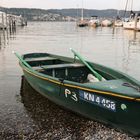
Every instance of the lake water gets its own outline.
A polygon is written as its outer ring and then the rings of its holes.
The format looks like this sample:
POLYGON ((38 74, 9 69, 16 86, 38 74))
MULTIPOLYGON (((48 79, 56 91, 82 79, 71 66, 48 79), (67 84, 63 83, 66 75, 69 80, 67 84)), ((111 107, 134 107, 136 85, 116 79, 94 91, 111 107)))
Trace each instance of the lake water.
MULTIPOLYGON (((1 34, 0 38, 1 42, 0 51, 0 138, 5 138, 25 139, 29 138, 36 139, 76 139, 95 138, 95 136, 101 136, 100 132, 104 133, 108 139, 110 133, 112 133, 111 139, 115 139, 116 135, 126 138, 132 139, 126 135, 122 135, 114 130, 102 125, 92 121, 86 119, 64 110, 60 108, 43 97, 37 94, 39 93, 34 94, 35 91, 30 87, 24 78, 22 78, 22 72, 18 64, 18 60, 12 53, 13 50, 21 54, 32 52, 47 52, 66 56, 73 57, 73 55, 69 49, 72 48, 79 52, 85 59, 105 65, 116 69, 128 74, 132 76, 138 80, 140 80, 140 32, 136 32, 125 30, 121 28, 109 28, 105 27, 93 28, 85 27, 87 28, 78 28, 74 22, 29 22, 27 27, 19 28, 12 34, 5 37, 1 34), (97 129, 100 128, 100 131, 97 129)), ((102 137, 98 138, 101 139, 102 137)))

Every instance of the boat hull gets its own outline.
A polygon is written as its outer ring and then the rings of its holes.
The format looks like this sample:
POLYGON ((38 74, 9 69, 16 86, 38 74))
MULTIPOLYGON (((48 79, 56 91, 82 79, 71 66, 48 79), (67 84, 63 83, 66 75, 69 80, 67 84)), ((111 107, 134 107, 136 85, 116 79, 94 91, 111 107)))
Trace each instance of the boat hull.
POLYGON ((128 22, 123 22, 123 28, 129 30, 133 30, 140 31, 140 22, 136 22, 138 23, 136 25, 135 21, 130 21, 128 22))
POLYGON ((123 22, 120 20, 115 20, 114 25, 116 27, 122 27, 123 26, 123 22))
POLYGON ((84 20, 81 20, 77 22, 77 26, 80 27, 84 27, 88 26, 88 22, 84 20))
POLYGON ((101 22, 101 26, 104 27, 111 27, 113 25, 112 21, 108 20, 104 20, 101 22))
POLYGON ((96 27, 100 26, 100 21, 97 19, 93 19, 95 20, 90 20, 89 22, 89 26, 92 27, 96 28, 96 27))
POLYGON ((115 127, 116 128, 120 130, 120 129, 130 133, 131 134, 136 135, 140 135, 140 112, 139 110, 140 104, 138 101, 134 101, 121 98, 110 95, 112 94, 105 95, 103 91, 101 91, 94 89, 83 87, 69 83, 69 82, 62 79, 57 79, 49 77, 44 77, 41 75, 37 73, 35 73, 29 70, 22 66, 25 77, 31 86, 37 91, 50 100, 61 106, 62 106, 72 111, 82 115, 91 119, 96 120, 115 127))

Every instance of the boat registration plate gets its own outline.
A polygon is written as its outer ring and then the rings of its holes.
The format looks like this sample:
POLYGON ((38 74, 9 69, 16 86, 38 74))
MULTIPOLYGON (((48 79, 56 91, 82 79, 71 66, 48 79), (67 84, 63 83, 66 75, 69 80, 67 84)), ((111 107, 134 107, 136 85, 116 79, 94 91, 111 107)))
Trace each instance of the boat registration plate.
POLYGON ((80 95, 80 99, 85 101, 96 105, 110 110, 116 112, 116 102, 111 100, 98 95, 95 93, 91 93, 81 90, 79 90, 80 95))

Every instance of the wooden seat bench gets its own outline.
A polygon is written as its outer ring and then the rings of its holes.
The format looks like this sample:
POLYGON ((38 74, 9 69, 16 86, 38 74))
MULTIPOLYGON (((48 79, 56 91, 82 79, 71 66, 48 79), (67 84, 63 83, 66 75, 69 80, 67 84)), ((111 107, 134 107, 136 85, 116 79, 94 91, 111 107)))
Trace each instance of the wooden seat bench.
POLYGON ((24 60, 27 62, 28 63, 29 62, 40 61, 44 61, 47 60, 45 61, 50 60, 57 60, 57 58, 49 57, 40 57, 36 58, 28 58, 24 60))
POLYGON ((66 64, 61 64, 47 65, 37 66, 33 67, 34 70, 38 70, 47 69, 52 69, 65 68, 76 67, 80 67, 84 66, 84 64, 78 63, 64 63, 66 64))

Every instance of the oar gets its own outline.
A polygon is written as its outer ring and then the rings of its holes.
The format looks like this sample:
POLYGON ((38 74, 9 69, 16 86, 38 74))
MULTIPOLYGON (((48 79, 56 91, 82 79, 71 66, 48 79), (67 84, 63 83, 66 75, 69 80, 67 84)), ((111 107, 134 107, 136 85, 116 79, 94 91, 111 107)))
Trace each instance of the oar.
POLYGON ((13 52, 18 59, 26 66, 31 69, 33 68, 21 57, 18 53, 17 53, 13 51, 13 52))
POLYGON ((70 49, 74 54, 76 56, 87 66, 92 73, 94 76, 95 74, 95 76, 99 81, 103 81, 101 80, 104 79, 101 75, 94 70, 84 59, 85 58, 81 58, 83 57, 71 48, 70 49))

